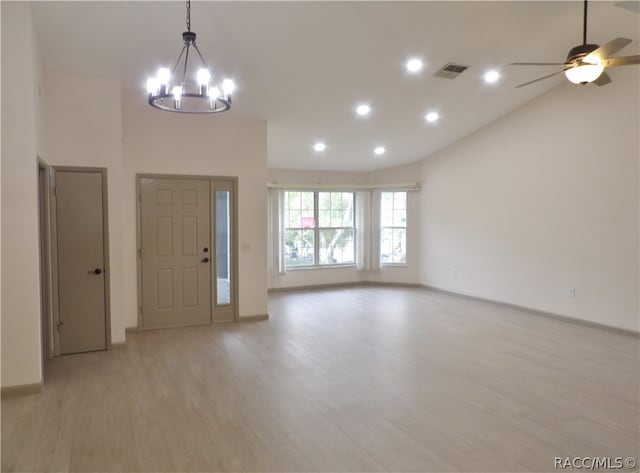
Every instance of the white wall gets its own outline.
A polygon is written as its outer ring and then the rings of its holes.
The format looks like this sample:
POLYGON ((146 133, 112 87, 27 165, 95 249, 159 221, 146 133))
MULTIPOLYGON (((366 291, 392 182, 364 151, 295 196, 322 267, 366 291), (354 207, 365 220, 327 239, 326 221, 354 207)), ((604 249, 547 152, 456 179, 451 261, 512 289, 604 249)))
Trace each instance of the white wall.
POLYGON ((45 75, 44 94, 46 154, 42 157, 50 165, 102 167, 107 169, 108 194, 109 234, 111 331, 112 343, 122 343, 125 339, 125 322, 123 318, 123 251, 122 194, 123 183, 122 172, 122 133, 120 83, 118 79, 110 78, 62 74, 46 70, 45 75))
POLYGON ((201 116, 162 112, 149 107, 144 96, 140 94, 126 98, 123 109, 124 186, 123 190, 124 218, 124 317, 127 326, 137 326, 136 230, 135 176, 139 173, 151 173, 238 177, 239 243, 239 317, 267 314, 267 160, 266 121, 234 117, 234 110, 221 114, 201 116))
POLYGON ((635 331, 639 331, 639 250, 639 72, 637 67, 621 67, 610 72, 614 83, 603 87, 564 84, 424 161, 422 168, 422 235, 421 280, 424 284, 464 294, 501 301, 635 331), (569 288, 576 288, 576 297, 569 297, 569 288), (453 278, 452 268, 458 269, 458 276, 453 278))
MULTIPOLYGON (((408 262, 406 266, 389 267, 385 266, 376 271, 359 271, 354 267, 326 268, 305 268, 289 270, 282 276, 273 271, 273 256, 269 262, 269 289, 353 283, 368 281, 391 283, 416 284, 419 282, 419 258, 420 246, 419 241, 420 219, 419 204, 420 206, 419 192, 409 192, 409 201, 407 246, 408 262)), ((312 186, 317 184, 342 186, 348 185, 390 184, 399 183, 416 182, 420 167, 418 163, 386 169, 369 173, 365 172, 347 172, 313 171, 269 169, 269 181, 284 185, 299 185, 312 186)))
POLYGON ((2 387, 34 384, 42 381, 41 358, 38 224, 37 187, 37 158, 39 141, 38 122, 40 104, 38 98, 38 90, 40 86, 38 49, 34 37, 29 3, 1 2, 2 39, 2 144, 1 148, 2 186, 1 192, 2 208, 2 254, 1 349, 2 387))

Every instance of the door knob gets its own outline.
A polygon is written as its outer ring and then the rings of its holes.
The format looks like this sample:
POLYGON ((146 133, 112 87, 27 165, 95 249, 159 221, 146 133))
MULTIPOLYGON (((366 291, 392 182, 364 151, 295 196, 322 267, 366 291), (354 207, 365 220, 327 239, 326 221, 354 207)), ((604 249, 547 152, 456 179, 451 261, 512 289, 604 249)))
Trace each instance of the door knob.
POLYGON ((202 259, 201 262, 206 263, 210 262, 209 261, 209 259, 210 258, 206 257, 202 259))
POLYGON ((100 268, 95 268, 94 270, 90 270, 87 272, 92 273, 98 275, 102 273, 102 269, 100 268))

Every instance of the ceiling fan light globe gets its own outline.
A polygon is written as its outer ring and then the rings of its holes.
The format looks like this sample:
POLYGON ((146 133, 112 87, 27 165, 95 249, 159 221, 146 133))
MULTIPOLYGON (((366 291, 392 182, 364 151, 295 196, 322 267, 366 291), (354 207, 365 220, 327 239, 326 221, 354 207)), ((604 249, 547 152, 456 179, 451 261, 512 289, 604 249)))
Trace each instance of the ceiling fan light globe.
POLYGON ((582 64, 569 69, 564 73, 567 79, 574 84, 583 84, 595 81, 604 71, 604 65, 597 63, 599 64, 582 64))
POLYGON ((582 58, 582 63, 597 65, 601 64, 601 62, 600 58, 592 53, 589 54, 582 58))

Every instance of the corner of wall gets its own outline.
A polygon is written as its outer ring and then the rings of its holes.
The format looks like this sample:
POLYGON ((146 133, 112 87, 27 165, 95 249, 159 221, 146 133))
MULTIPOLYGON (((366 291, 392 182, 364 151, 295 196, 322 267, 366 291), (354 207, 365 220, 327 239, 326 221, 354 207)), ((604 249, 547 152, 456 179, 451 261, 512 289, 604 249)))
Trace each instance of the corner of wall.
POLYGON ((37 180, 38 130, 39 103, 34 93, 37 89, 38 77, 37 64, 39 60, 32 21, 30 4, 18 2, 1 2, 2 39, 2 120, 2 190, 2 274, 1 278, 2 304, 1 310, 2 338, 2 387, 7 387, 41 383, 42 375, 38 225, 37 180), (10 95, 4 92, 11 89, 10 95))

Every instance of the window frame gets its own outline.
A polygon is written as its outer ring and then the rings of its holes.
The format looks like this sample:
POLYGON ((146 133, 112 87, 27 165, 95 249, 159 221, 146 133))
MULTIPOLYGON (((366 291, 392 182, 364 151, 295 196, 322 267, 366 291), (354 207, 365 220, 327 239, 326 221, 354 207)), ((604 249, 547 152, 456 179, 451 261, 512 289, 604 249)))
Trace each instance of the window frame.
MULTIPOLYGON (((356 192, 349 190, 327 190, 323 189, 319 190, 303 189, 284 189, 286 199, 286 192, 306 192, 313 193, 314 218, 315 224, 313 229, 284 226, 284 233, 288 230, 313 230, 314 234, 314 263, 304 265, 288 266, 285 256, 285 267, 286 271, 334 268, 347 268, 356 266, 357 244, 356 231, 356 192), (319 192, 334 193, 347 193, 352 195, 353 204, 352 227, 320 227, 319 214, 319 192), (320 263, 320 230, 338 230, 341 229, 353 229, 353 262, 349 263, 323 264, 320 263)), ((284 209, 285 213, 288 210, 284 209)))
MULTIPOLYGON (((378 229, 379 233, 378 237, 379 239, 379 253, 378 255, 380 267, 408 267, 409 256, 408 241, 408 224, 409 192, 405 190, 385 190, 380 192, 379 220, 380 224, 378 229), (403 227, 395 226, 387 226, 383 225, 382 218, 383 206, 382 204, 383 200, 382 195, 385 193, 389 193, 393 194, 401 192, 405 194, 405 224, 403 227), (399 229, 404 229, 405 233, 405 262, 383 262, 382 257, 382 246, 383 230, 388 228, 392 231, 399 229)), ((392 212, 396 209, 393 207, 392 212)), ((395 195, 393 200, 395 203, 395 195)))
MULTIPOLYGON (((306 264, 302 265, 288 266, 286 254, 284 257, 284 266, 286 271, 299 269, 314 268, 317 264, 318 259, 317 244, 317 240, 318 236, 316 231, 317 225, 316 199, 314 193, 313 206, 313 212, 315 224, 313 228, 295 227, 289 227, 287 221, 285 224, 283 230, 286 235, 287 230, 302 231, 306 231, 313 230, 314 234, 314 243, 313 247, 314 263, 310 265, 306 264)), ((315 192, 310 190, 304 189, 299 190, 295 189, 286 189, 284 192, 284 198, 286 202, 286 193, 291 192, 297 192, 301 193, 306 192, 315 192)), ((286 216, 289 210, 286 206, 283 210, 286 216)))

